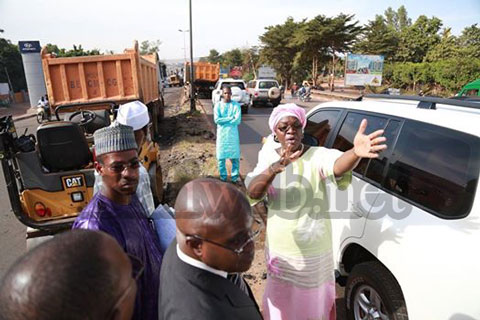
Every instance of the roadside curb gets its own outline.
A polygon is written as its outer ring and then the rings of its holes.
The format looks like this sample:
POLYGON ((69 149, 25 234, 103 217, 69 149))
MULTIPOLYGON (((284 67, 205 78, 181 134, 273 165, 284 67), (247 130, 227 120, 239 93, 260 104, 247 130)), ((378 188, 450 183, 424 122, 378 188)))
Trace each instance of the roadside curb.
POLYGON ((34 114, 26 114, 12 117, 14 121, 18 121, 27 119, 32 118, 36 116, 36 113, 32 113, 34 114))

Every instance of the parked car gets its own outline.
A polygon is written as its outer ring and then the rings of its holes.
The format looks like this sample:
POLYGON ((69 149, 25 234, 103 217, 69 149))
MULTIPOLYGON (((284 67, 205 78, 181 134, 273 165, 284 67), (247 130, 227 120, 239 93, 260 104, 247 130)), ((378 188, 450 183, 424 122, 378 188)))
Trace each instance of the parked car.
POLYGON ((279 105, 281 100, 281 93, 279 85, 277 81, 273 79, 257 79, 249 81, 247 87, 247 91, 250 97, 250 106, 254 107, 256 105, 261 103, 266 104, 268 103, 275 107, 279 105))
POLYGON ((232 100, 237 102, 241 105, 242 113, 248 113, 248 108, 250 100, 248 95, 246 91, 246 85, 244 80, 238 79, 227 78, 218 80, 212 92, 212 106, 213 106, 222 99, 222 89, 226 86, 230 86, 232 90, 232 100))
POLYGON ((480 259, 477 251, 480 240, 480 198, 478 184, 480 165, 480 105, 474 102, 440 98, 373 95, 360 101, 334 101, 320 104, 307 114, 304 143, 347 151, 353 146, 353 138, 362 119, 368 119, 367 134, 382 128, 389 148, 374 159, 363 159, 353 172, 352 184, 345 192, 330 191, 330 214, 332 229, 334 263, 338 282, 345 286, 345 300, 349 319, 418 319, 480 319, 480 307, 478 303, 480 259))

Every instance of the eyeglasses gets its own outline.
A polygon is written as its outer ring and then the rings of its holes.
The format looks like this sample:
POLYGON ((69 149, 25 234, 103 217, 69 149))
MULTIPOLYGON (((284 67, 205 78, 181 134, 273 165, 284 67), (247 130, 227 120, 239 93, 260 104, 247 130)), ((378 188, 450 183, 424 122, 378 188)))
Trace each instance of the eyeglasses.
POLYGON ((113 314, 113 313, 119 306, 127 296, 133 288, 133 284, 137 282, 140 277, 143 273, 144 269, 144 265, 140 259, 134 256, 127 253, 128 258, 129 257, 131 265, 132 271, 132 278, 128 286, 124 289, 122 293, 116 301, 116 302, 110 310, 107 319, 110 319, 113 314))
POLYGON ((283 133, 287 132, 290 129, 295 129, 293 130, 297 131, 302 129, 302 124, 299 122, 295 122, 294 124, 287 126, 282 124, 277 127, 278 130, 283 133))
POLYGON ((245 247, 252 242, 258 237, 261 232, 263 228, 263 224, 260 220, 254 219, 251 230, 248 234, 249 234, 248 238, 244 241, 240 239, 235 240, 234 242, 238 242, 238 245, 234 244, 235 248, 204 238, 198 235, 186 235, 186 237, 190 237, 216 245, 233 252, 238 255, 241 255, 244 251, 245 247))
POLYGON ((132 169, 137 169, 139 168, 141 164, 139 160, 137 158, 129 163, 116 163, 111 166, 107 166, 107 168, 111 171, 115 173, 123 173, 127 168, 132 169))

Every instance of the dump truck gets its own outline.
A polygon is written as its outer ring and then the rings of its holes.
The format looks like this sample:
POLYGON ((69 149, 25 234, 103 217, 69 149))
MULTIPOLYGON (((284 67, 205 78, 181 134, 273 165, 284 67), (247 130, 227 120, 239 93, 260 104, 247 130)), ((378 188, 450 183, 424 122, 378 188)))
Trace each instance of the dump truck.
MULTIPOLYGON (((219 63, 215 64, 206 62, 194 62, 193 66, 194 72, 194 79, 193 84, 195 93, 200 96, 200 95, 206 98, 211 98, 214 87, 219 78, 220 71, 220 67, 219 63)), ((191 82, 190 77, 190 63, 186 61, 184 69, 185 76, 184 77, 185 82, 191 82)))
MULTIPOLYGON (((94 151, 92 147, 94 131, 109 125, 114 118, 119 105, 128 101, 141 100, 149 107, 152 131, 157 132, 159 118, 161 114, 162 102, 158 87, 158 72, 156 55, 140 57, 136 42, 134 49, 126 50, 123 54, 57 58, 42 50, 42 62, 53 119, 38 126, 35 134, 17 134, 12 116, 0 117, 0 160, 12 210, 17 219, 27 226, 27 239, 52 235, 60 231, 70 228, 77 215, 83 210, 93 196, 94 178, 94 151)), ((163 185, 158 146, 150 135, 141 147, 139 158, 149 174, 153 197, 156 204, 161 202, 163 194, 163 185)))
POLYGON ((49 101, 52 113, 66 113, 80 110, 82 104, 89 110, 97 110, 108 109, 111 101, 118 105, 131 101, 140 100, 148 106, 150 114, 154 136, 158 135, 158 122, 163 118, 163 101, 158 83, 158 56, 155 54, 140 56, 137 41, 132 49, 126 49, 123 54, 102 55, 75 57, 64 57, 58 58, 47 52, 45 47, 42 51, 42 62, 49 101))

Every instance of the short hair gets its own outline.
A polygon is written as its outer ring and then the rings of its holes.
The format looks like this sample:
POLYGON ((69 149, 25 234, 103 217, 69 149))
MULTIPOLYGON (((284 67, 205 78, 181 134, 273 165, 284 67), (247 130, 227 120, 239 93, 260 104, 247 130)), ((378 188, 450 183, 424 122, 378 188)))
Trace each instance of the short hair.
POLYGON ((0 318, 4 320, 29 320, 86 319, 103 319, 115 302, 118 294, 116 287, 119 276, 112 267, 112 263, 103 255, 102 250, 105 244, 106 234, 97 231, 81 230, 73 230, 60 235, 38 246, 19 259, 9 270, 0 283, 0 318), (28 284, 18 285, 18 279, 20 274, 30 275, 27 279, 28 284))

